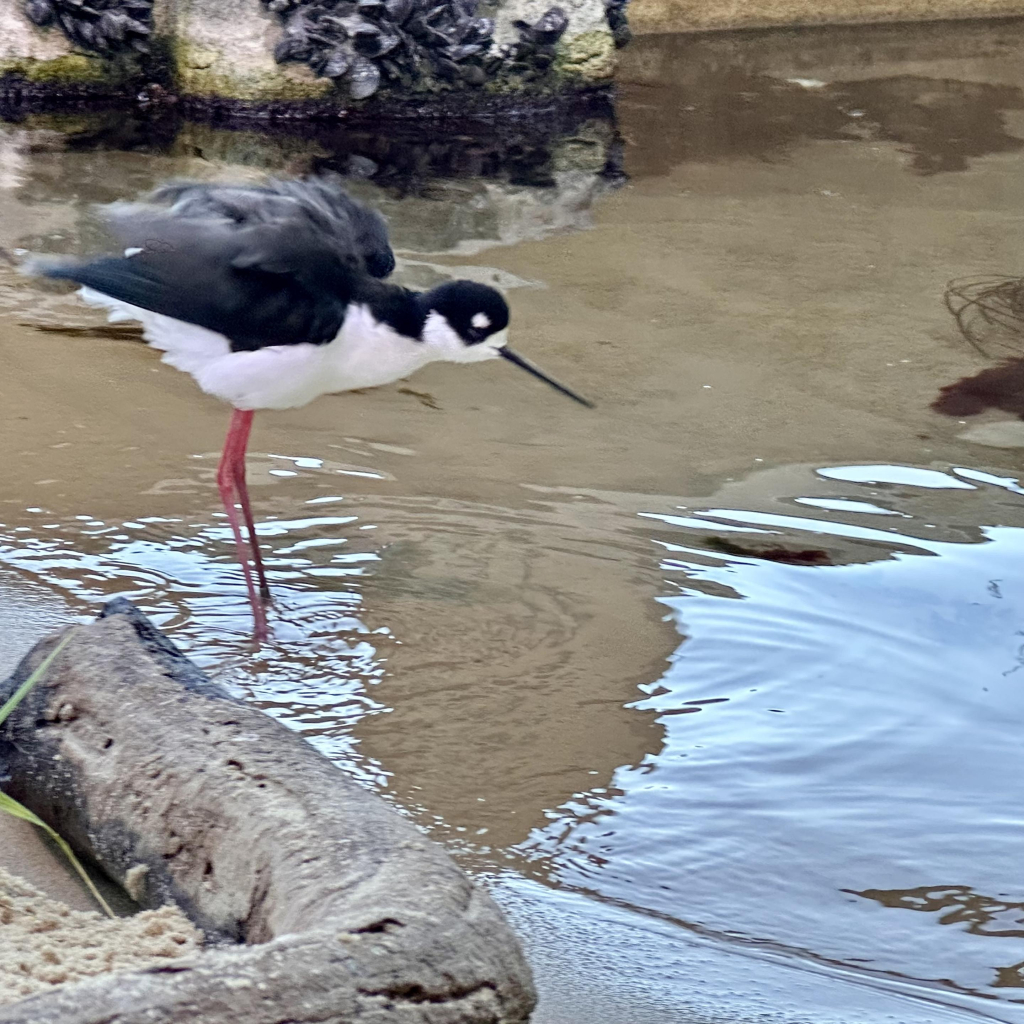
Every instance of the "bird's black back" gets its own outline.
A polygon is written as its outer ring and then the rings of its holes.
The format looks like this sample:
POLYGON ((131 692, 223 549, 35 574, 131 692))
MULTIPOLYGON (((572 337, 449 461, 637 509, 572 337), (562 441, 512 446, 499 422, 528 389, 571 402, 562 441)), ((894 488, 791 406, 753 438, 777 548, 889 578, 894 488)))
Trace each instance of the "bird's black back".
POLYGON ((188 219, 225 219, 242 227, 291 223, 320 235, 324 243, 340 253, 351 253, 361 257, 367 272, 375 278, 385 278, 394 270, 395 262, 384 218, 379 213, 353 198, 342 186, 337 176, 324 176, 297 180, 270 180, 265 185, 212 183, 188 181, 169 182, 156 190, 148 197, 151 203, 165 204, 174 215, 188 219))
POLYGON ((115 204, 105 209, 109 223, 124 245, 141 251, 125 258, 105 258, 77 264, 40 264, 37 269, 48 276, 72 280, 120 301, 213 330, 228 338, 234 351, 252 350, 271 345, 306 343, 323 344, 335 337, 343 322, 348 304, 363 301, 404 333, 417 337, 423 321, 413 294, 376 281, 368 275, 366 254, 393 261, 382 219, 330 183, 276 182, 265 188, 184 183, 168 186, 154 194, 157 203, 115 204))

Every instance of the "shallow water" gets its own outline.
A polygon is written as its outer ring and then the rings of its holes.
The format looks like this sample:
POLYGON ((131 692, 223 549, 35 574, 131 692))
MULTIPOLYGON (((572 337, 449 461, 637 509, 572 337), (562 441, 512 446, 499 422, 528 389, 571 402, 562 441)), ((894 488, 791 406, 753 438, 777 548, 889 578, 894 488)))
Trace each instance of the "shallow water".
POLYGON ((67 296, 0 270, 4 486, 0 502, 0 622, 89 618, 112 595, 130 596, 202 666, 296 729, 410 815, 491 886, 525 934, 542 988, 539 1022, 1024 1020, 1024 904, 1019 737, 1024 716, 1024 515, 1020 419, 994 410, 960 421, 930 409, 941 388, 992 364, 959 338, 941 300, 947 278, 1024 267, 1018 241, 1024 193, 1023 29, 1005 25, 639 41, 628 55, 614 122, 601 112, 547 134, 423 143, 328 130, 307 139, 179 123, 168 117, 20 118, 1 127, 0 245, 72 253, 103 245, 88 204, 139 193, 166 176, 234 177, 320 165, 357 173, 353 186, 389 213, 404 281, 422 286, 455 273, 498 282, 509 291, 518 348, 599 403, 590 414, 504 366, 430 368, 402 385, 257 417, 249 472, 275 600, 271 642, 254 651, 247 603, 213 479, 226 412, 124 331, 113 331, 67 296))

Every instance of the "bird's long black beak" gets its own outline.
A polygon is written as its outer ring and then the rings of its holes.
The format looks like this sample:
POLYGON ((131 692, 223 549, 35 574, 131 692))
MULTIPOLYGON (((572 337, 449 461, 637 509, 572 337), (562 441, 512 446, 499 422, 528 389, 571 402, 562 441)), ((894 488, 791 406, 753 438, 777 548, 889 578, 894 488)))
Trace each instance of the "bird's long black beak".
POLYGON ((525 358, 506 347, 497 350, 503 358, 520 367, 530 374, 544 382, 556 390, 588 408, 595 408, 594 403, 583 397, 566 386, 558 382, 525 358))

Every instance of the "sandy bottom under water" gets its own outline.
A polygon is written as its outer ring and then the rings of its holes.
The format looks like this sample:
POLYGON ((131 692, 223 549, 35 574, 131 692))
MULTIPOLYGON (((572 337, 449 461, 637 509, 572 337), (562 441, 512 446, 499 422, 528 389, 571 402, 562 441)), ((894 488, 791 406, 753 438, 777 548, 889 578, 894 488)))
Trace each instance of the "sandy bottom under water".
MULTIPOLYGON (((181 125, 154 141, 137 126, 31 119, 0 126, 0 245, 75 253, 101 244, 88 204, 136 195, 168 176, 248 177, 302 158, 373 170, 353 185, 388 213, 408 284, 467 274, 508 288, 516 348, 598 403, 590 414, 506 366, 432 367, 400 385, 257 418, 248 466, 275 599, 270 643, 250 647, 248 609, 213 479, 227 412, 130 336, 102 331, 95 314, 0 269, 0 656, 7 668, 48 628, 91 617, 106 597, 130 596, 204 669, 295 729, 443 843, 504 905, 526 941, 542 993, 535 1024, 1024 1022, 1024 890, 1020 884, 1024 631, 1023 399, 1013 391, 951 417, 932 408, 942 389, 1024 355, 1019 335, 979 352, 960 337, 942 301, 948 279, 992 272, 1024 274, 1024 30, 1009 24, 640 40, 626 53, 615 123, 596 119, 555 143, 515 142, 493 165, 459 137, 417 146, 341 129, 315 139, 181 125), (625 181, 609 180, 620 147, 625 181)), ((18 858, 17 870, 55 894, 64 870, 43 856, 18 858)))

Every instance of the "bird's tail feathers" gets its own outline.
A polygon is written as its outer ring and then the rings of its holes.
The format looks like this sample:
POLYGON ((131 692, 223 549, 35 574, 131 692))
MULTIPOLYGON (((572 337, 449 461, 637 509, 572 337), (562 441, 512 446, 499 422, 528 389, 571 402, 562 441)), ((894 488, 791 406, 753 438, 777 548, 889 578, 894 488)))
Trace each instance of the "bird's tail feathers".
POLYGON ((46 277, 56 279, 69 279, 74 280, 74 272, 82 265, 82 261, 67 256, 41 255, 32 254, 17 264, 17 269, 20 274, 31 277, 46 277))

